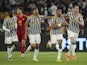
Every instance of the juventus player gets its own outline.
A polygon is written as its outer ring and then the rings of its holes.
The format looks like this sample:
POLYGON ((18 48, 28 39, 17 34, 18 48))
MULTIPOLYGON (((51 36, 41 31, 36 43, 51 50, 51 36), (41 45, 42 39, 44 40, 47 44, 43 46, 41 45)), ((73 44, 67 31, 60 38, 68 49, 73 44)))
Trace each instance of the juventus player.
POLYGON ((41 29, 41 21, 43 17, 44 16, 39 15, 39 13, 38 8, 34 8, 32 12, 34 13, 32 15, 28 17, 26 24, 29 24, 30 25, 29 30, 29 37, 30 43, 32 47, 33 49, 34 47, 34 52, 33 61, 39 61, 37 58, 37 56, 39 52, 39 48, 41 40, 41 35, 40 37, 41 29))
POLYGON ((76 41, 78 37, 79 31, 79 25, 80 25, 84 26, 84 22, 83 17, 81 14, 80 12, 79 14, 79 6, 77 5, 73 5, 73 7, 72 12, 68 12, 67 15, 69 19, 68 30, 67 29, 68 34, 68 38, 71 40, 71 44, 68 52, 66 55, 66 60, 69 61, 70 61, 70 51, 72 54, 72 59, 75 60, 76 60, 75 50, 76 46, 75 48, 76 44, 76 41))
POLYGON ((61 7, 57 7, 59 8, 56 10, 56 14, 52 17, 51 29, 52 28, 50 32, 51 39, 51 43, 49 43, 47 44, 51 47, 49 48, 55 49, 56 47, 56 40, 58 42, 59 46, 58 54, 57 58, 57 62, 62 62, 61 58, 62 50, 62 43, 63 37, 62 30, 62 26, 63 24, 66 25, 68 24, 66 22, 62 15, 62 8, 61 7))
POLYGON ((5 44, 7 44, 7 48, 8 56, 9 61, 12 61, 12 52, 14 45, 13 47, 13 43, 17 42, 18 40, 16 32, 17 28, 17 19, 14 18, 12 14, 13 13, 9 13, 10 11, 11 10, 6 10, 4 13, 5 19, 4 17, 3 29, 5 32, 5 44))

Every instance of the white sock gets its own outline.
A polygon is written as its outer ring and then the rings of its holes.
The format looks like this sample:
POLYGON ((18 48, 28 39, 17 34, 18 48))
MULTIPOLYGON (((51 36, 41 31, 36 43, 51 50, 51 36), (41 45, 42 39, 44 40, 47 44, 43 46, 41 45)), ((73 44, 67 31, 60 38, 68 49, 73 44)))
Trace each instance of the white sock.
POLYGON ((8 56, 8 58, 12 58, 11 48, 7 48, 8 56))
POLYGON ((75 55, 76 44, 72 44, 72 48, 71 46, 72 50, 72 55, 75 55))
POLYGON ((71 49, 72 45, 70 45, 68 52, 69 56, 71 54, 72 48, 71 49))
POLYGON ((51 49, 51 45, 52 45, 50 40, 49 42, 48 40, 48 44, 51 49))
POLYGON ((57 59, 60 60, 61 59, 62 49, 60 49, 59 48, 58 53, 57 59))
POLYGON ((15 47, 15 46, 14 44, 11 48, 11 51, 13 51, 15 47))
POLYGON ((31 45, 29 45, 26 51, 30 51, 31 49, 31 45))
POLYGON ((33 59, 37 59, 37 56, 39 52, 39 49, 34 49, 34 55, 33 59))

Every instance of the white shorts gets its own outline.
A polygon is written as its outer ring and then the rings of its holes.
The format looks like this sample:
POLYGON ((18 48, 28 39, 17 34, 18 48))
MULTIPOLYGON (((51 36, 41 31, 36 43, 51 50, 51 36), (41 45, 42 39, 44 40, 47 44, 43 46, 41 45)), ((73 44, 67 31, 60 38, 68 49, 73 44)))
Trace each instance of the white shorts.
POLYGON ((34 34, 29 34, 30 45, 31 44, 40 44, 41 40, 41 38, 40 34, 36 34, 32 35, 34 34))
POLYGON ((68 38, 74 37, 76 40, 78 37, 78 33, 72 32, 74 31, 67 30, 68 36, 68 38))
POLYGON ((18 41, 18 38, 16 34, 15 36, 9 37, 5 37, 5 44, 12 44, 12 42, 18 41))
POLYGON ((18 38, 16 34, 15 36, 11 37, 13 38, 13 42, 18 41, 18 38))
POLYGON ((50 35, 51 37, 51 42, 52 44, 56 44, 56 41, 61 39, 62 41, 63 39, 63 35, 61 34, 54 35, 52 34, 50 35))

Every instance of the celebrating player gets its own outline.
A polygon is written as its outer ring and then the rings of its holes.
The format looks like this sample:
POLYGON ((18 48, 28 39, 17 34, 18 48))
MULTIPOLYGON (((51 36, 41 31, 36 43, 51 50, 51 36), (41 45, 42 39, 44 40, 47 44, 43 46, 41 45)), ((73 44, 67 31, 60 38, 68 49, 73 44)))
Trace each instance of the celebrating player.
POLYGON ((84 25, 83 17, 79 12, 79 6, 77 5, 73 5, 73 7, 72 12, 68 12, 67 15, 69 19, 68 29, 67 33, 68 31, 68 37, 71 41, 71 45, 70 46, 69 51, 66 55, 66 60, 69 61, 70 61, 70 52, 72 52, 72 59, 75 60, 76 60, 75 50, 76 46, 75 48, 76 45, 76 41, 78 37, 79 31, 79 25, 85 26, 84 25))
POLYGON ((63 35, 62 34, 62 26, 63 24, 66 25, 68 24, 66 22, 62 15, 62 8, 60 7, 59 6, 56 12, 56 13, 52 18, 51 28, 52 28, 50 32, 51 34, 51 43, 48 43, 49 46, 53 49, 57 48, 56 47, 56 40, 58 42, 59 46, 58 54, 57 59, 58 63, 59 62, 63 61, 61 60, 62 46, 63 35))
POLYGON ((36 61, 40 61, 37 59, 38 51, 39 53, 39 48, 41 40, 41 35, 40 37, 41 29, 41 19, 44 17, 40 15, 39 14, 38 8, 34 8, 32 12, 34 13, 32 15, 28 17, 26 24, 29 24, 30 25, 29 34, 29 38, 31 46, 34 48, 34 53, 33 60, 36 61))

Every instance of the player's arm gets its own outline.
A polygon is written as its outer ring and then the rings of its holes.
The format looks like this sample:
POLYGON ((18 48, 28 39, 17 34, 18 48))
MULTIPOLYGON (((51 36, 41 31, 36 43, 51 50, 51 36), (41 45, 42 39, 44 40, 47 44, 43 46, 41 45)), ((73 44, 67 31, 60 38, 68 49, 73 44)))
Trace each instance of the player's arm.
POLYGON ((84 26, 84 21, 82 15, 78 18, 80 19, 74 18, 74 20, 75 22, 83 26, 84 26))
POLYGON ((7 20, 4 20, 3 27, 2 27, 4 31, 10 32, 11 30, 7 28, 6 29, 6 24, 7 20))
POLYGON ((51 19, 52 16, 45 16, 44 19, 51 19))
POLYGON ((25 24, 26 28, 28 27, 30 20, 28 16, 25 24))
POLYGON ((68 23, 66 21, 64 17, 61 24, 62 27, 68 27, 68 23))
POLYGON ((15 19, 15 32, 17 29, 17 16, 15 19))
POLYGON ((25 24, 25 26, 28 33, 29 33, 29 26, 30 18, 28 16, 25 24))
POLYGON ((62 14, 62 17, 66 18, 64 19, 69 19, 69 13, 65 14, 62 14))
POLYGON ((70 16, 69 18, 70 12, 67 12, 67 14, 62 14, 62 16, 65 20, 67 25, 69 24, 70 16))
MULTIPOLYGON (((48 16, 40 15, 40 17, 42 20, 47 19, 51 19, 52 17, 53 16, 48 16)), ((40 23, 45 23, 43 21, 40 23)))
POLYGON ((17 31, 17 21, 15 24, 15 28, 17 31))
POLYGON ((49 26, 53 29, 59 27, 61 26, 57 26, 59 25, 55 23, 55 19, 54 15, 51 19, 51 26, 49 26))
POLYGON ((59 27, 57 24, 53 23, 51 23, 51 28, 55 28, 59 27))

